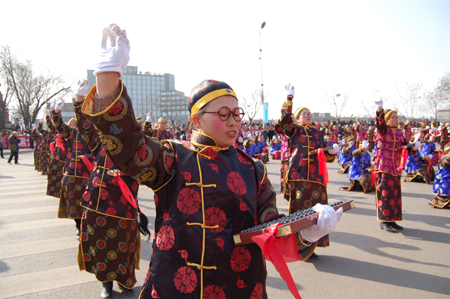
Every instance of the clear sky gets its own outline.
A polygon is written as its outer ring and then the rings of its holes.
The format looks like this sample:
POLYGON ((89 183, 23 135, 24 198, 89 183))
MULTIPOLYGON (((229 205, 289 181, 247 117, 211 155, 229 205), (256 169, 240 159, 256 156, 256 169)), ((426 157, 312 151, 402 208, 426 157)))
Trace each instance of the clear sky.
POLYGON ((131 46, 129 65, 137 65, 140 71, 175 74, 176 88, 189 96, 191 89, 206 78, 224 81, 231 85, 238 95, 251 99, 251 93, 261 85, 261 68, 259 52, 261 43, 264 88, 268 95, 270 118, 277 118, 284 98, 284 85, 291 82, 296 88, 295 107, 306 106, 315 112, 332 112, 323 92, 333 90, 340 93, 349 93, 349 103, 344 110, 345 116, 362 112, 361 101, 376 90, 395 98, 394 86, 407 83, 423 83, 423 91, 432 88, 445 73, 450 71, 450 0, 318 1, 194 1, 111 1, 59 1, 43 0, 39 1, 2 1, 0 23, 0 44, 12 46, 12 52, 22 60, 31 60, 38 73, 45 69, 55 75, 63 75, 70 83, 86 77, 86 69, 93 69, 99 52, 102 28, 111 23, 116 23, 127 31, 131 46), (267 25, 261 31, 260 26, 264 20, 267 25))

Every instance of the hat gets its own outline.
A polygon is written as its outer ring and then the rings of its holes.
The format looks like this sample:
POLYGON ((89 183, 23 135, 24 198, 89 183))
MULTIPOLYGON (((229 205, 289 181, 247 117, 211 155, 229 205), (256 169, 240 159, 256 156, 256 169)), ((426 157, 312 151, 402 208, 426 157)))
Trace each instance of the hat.
POLYGON ((207 104, 211 101, 221 96, 229 95, 235 97, 237 100, 237 97, 233 89, 226 83, 221 81, 211 80, 204 80, 198 85, 192 89, 190 97, 188 106, 190 114, 191 115, 196 113, 207 104))
POLYGON ((142 118, 138 117, 136 117, 136 121, 141 122, 142 122, 142 118))
POLYGON ((450 150, 450 143, 449 143, 447 144, 446 144, 443 150, 443 155, 446 155, 450 150))
POLYGON ((167 121, 166 122, 168 121, 163 117, 160 117, 157 122, 159 123, 163 121, 167 121))

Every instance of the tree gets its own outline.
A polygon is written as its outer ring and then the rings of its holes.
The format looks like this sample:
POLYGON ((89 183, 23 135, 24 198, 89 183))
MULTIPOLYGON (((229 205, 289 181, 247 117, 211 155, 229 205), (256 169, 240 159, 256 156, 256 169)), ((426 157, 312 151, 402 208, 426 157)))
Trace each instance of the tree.
POLYGON ((331 107, 332 111, 338 122, 339 122, 342 116, 342 113, 345 106, 349 98, 349 94, 342 94, 338 93, 334 90, 330 91, 325 91, 325 96, 331 107))
POLYGON ((448 108, 450 108, 450 74, 448 71, 439 81, 435 90, 436 96, 439 96, 439 99, 443 101, 448 108))
MULTIPOLYGON (((8 109, 12 98, 11 95, 11 91, 9 87, 7 85, 5 95, 0 91, 0 130, 5 130, 6 128, 6 114, 9 109, 8 109)), ((1 83, 0 85, 1 87, 1 83)))
POLYGON ((252 100, 251 101, 247 100, 243 95, 242 98, 242 106, 246 115, 249 120, 250 124, 252 124, 257 115, 261 108, 265 98, 267 95, 262 88, 258 88, 253 91, 251 95, 252 100))
POLYGON ((439 80, 436 86, 433 91, 427 91, 423 94, 422 98, 423 104, 422 110, 430 112, 433 116, 435 121, 437 121, 437 116, 439 110, 449 106, 448 98, 450 97, 450 72, 445 75, 439 80))
POLYGON ((31 124, 35 123, 38 114, 41 108, 48 102, 56 98, 61 98, 67 95, 70 90, 70 86, 64 86, 65 83, 61 76, 54 77, 48 74, 42 74, 34 76, 32 68, 32 64, 30 61, 22 62, 12 55, 9 46, 3 46, 0 52, 1 71, 0 75, 6 83, 12 94, 14 103, 17 104, 23 122, 26 128, 30 128, 31 124))
POLYGON ((414 118, 416 110, 419 106, 419 101, 421 97, 419 93, 422 87, 422 84, 411 83, 406 83, 406 86, 397 86, 398 96, 393 105, 398 106, 398 110, 402 112, 409 119, 414 118))

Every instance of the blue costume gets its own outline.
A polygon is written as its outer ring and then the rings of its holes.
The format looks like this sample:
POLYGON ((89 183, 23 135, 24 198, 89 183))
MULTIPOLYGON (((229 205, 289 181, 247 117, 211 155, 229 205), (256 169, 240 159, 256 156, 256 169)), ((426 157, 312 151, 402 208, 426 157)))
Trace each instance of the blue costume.
POLYGON ((438 194, 444 196, 449 196, 450 194, 450 167, 442 167, 440 162, 438 165, 438 172, 435 178, 435 181, 433 187, 433 192, 434 194, 438 194))
POLYGON ((362 153, 359 157, 353 156, 352 163, 349 169, 348 176, 348 178, 352 180, 356 180, 360 179, 362 175, 371 172, 365 168, 370 167, 371 163, 370 164, 371 157, 370 155, 367 151, 366 153, 362 153))
POLYGON ((421 158, 421 156, 420 151, 416 151, 416 152, 414 155, 410 154, 408 156, 406 164, 404 168, 404 169, 406 173, 411 173, 416 172, 420 170, 421 158))

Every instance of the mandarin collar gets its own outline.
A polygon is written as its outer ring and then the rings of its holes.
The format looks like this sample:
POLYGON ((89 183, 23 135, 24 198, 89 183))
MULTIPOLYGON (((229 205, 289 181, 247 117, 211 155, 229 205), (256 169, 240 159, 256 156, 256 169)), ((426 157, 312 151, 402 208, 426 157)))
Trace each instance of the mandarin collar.
POLYGON ((191 139, 191 143, 199 147, 211 147, 216 150, 225 150, 229 148, 230 147, 218 147, 216 142, 213 137, 210 136, 203 133, 201 133, 195 130, 192 131, 191 139))

